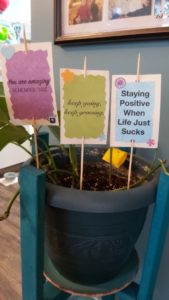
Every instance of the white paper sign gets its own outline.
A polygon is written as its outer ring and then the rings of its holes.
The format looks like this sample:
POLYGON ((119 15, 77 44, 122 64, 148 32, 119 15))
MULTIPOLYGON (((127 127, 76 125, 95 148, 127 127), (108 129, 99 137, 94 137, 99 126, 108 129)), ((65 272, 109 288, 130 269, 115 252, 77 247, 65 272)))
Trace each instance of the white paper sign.
POLYGON ((157 74, 158 75, 141 75, 139 83, 136 80, 136 75, 116 75, 112 77, 112 94, 111 117, 111 121, 110 140, 111 146, 130 147, 132 139, 134 142, 134 147, 143 148, 157 148, 158 146, 159 125, 160 115, 161 91, 161 75, 157 74))

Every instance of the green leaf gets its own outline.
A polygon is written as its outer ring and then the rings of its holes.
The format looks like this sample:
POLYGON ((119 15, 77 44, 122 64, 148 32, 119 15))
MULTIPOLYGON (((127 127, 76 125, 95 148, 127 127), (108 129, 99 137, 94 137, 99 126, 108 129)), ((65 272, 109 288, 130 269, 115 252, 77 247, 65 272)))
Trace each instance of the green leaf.
POLYGON ((4 83, 0 82, 0 97, 4 97, 5 96, 4 91, 3 84, 4 83))
POLYGON ((77 175, 78 175, 77 160, 77 156, 76 147, 73 145, 69 145, 69 156, 72 167, 73 173, 77 175))
POLYGON ((7 107, 6 103, 6 99, 5 98, 3 86, 2 82, 0 82, 0 126, 4 125, 4 124, 9 122, 9 116, 7 107))
POLYGON ((19 144, 19 145, 21 144, 30 138, 30 136, 28 132, 26 131, 24 127, 20 126, 16 126, 12 124, 8 123, 10 124, 5 125, 4 127, 0 128, 0 151, 7 145, 10 143, 15 142, 19 144))
POLYGON ((9 117, 8 113, 5 108, 5 104, 6 106, 5 102, 3 103, 2 104, 2 99, 0 99, 0 127, 6 125, 4 124, 8 124, 9 122, 9 117))

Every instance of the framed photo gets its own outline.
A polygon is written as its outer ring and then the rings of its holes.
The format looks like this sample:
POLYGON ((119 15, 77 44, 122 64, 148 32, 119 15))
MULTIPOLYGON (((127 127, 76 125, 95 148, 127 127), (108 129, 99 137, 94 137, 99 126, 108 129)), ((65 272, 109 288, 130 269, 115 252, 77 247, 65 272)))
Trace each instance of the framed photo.
POLYGON ((169 0, 100 0, 54 0, 55 6, 54 5, 55 19, 55 44, 78 43, 99 42, 104 41, 152 39, 169 38, 169 0))

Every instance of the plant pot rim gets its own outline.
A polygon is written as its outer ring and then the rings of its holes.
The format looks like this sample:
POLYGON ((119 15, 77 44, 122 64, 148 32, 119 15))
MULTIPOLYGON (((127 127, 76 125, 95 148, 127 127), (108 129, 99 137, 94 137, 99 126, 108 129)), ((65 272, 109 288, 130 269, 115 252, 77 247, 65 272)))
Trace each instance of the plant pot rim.
MULTIPOLYGON (((126 190, 102 191, 96 191, 80 190, 52 184, 53 183, 46 183, 46 201, 49 206, 72 211, 91 213, 108 213, 121 212, 135 210, 146 207, 150 205, 154 202, 159 175, 158 171, 150 180, 145 182, 139 186, 126 190)), ((147 165, 151 165, 147 160, 140 156, 134 155, 135 158, 137 158, 147 165)), ((32 160, 33 159, 29 159, 25 164, 31 164, 32 160)))
MULTIPOLYGON (((47 188, 47 204, 53 207, 75 211, 83 212, 106 213, 118 212, 136 210, 148 206, 154 202, 159 175, 158 171, 149 181, 145 182, 139 186, 126 190, 102 191, 95 191, 81 190, 70 188, 65 187, 48 183, 46 184, 47 188)), ((147 160, 137 155, 133 155, 147 165, 151 164, 147 160)))

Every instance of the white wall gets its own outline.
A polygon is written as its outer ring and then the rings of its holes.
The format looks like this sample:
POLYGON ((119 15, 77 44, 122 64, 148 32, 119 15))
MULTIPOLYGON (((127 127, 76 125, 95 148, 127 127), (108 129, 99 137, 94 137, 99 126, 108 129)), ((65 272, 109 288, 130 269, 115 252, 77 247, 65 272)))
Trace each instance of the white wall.
MULTIPOLYGON (((21 163, 27 160, 27 159, 31 157, 23 150, 12 144, 9 144, 8 146, 3 149, 0 153, 0 169, 8 167, 16 164, 21 163)), ((27 142, 22 145, 24 146, 29 150, 31 150, 30 144, 31 143, 27 142)))
MULTIPOLYGON (((18 146, 12 144, 8 144, 1 152, 0 150, 0 169, 12 166, 23 162, 30 158, 30 156, 26 151, 22 149, 18 146)), ((30 153, 31 151, 31 146, 29 141, 25 141, 27 142, 23 143, 23 147, 25 147, 30 153)), ((28 125, 25 126, 25 128, 31 135, 33 132, 32 126, 28 125)))

